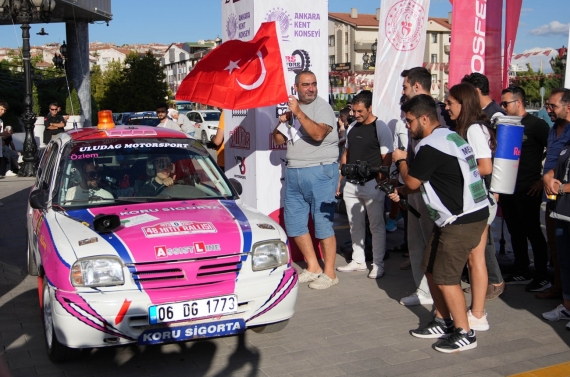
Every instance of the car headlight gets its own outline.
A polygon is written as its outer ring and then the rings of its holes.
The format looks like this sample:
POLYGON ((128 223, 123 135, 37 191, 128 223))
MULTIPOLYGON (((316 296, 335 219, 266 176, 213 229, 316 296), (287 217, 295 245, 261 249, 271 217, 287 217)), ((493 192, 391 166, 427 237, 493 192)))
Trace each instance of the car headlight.
POLYGON ((289 255, 287 247, 282 241, 270 241, 268 242, 264 242, 254 245, 252 252, 252 267, 253 271, 258 271, 277 267, 289 263, 289 255))
POLYGON ((75 262, 72 267, 71 272, 71 281, 74 286, 79 287, 89 287, 108 286, 123 285, 124 283, 123 264, 119 259, 111 257, 96 257, 94 258, 82 259, 75 262))

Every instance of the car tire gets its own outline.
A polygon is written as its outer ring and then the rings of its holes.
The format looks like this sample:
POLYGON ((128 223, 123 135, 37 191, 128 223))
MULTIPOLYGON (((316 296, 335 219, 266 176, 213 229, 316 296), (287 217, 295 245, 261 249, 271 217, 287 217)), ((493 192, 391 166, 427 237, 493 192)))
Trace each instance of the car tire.
POLYGON ((201 141, 203 145, 205 145, 209 142, 208 138, 207 133, 206 131, 202 131, 201 136, 201 141))
POLYGON ((41 310, 42 314, 42 320, 44 327, 44 337, 48 356, 52 362, 62 362, 77 359, 81 353, 81 349, 74 349, 65 346, 58 341, 54 326, 53 319, 54 303, 53 305, 52 297, 47 279, 44 276, 42 291, 42 306, 41 310))
POLYGON ((39 271, 31 248, 29 242, 29 237, 28 233, 26 237, 27 251, 27 260, 28 274, 32 276, 37 276, 39 275, 39 271))
POLYGON ((262 334, 266 334, 278 332, 282 330, 288 325, 289 321, 289 319, 287 319, 287 320, 270 324, 254 327, 251 328, 251 330, 257 333, 262 334))

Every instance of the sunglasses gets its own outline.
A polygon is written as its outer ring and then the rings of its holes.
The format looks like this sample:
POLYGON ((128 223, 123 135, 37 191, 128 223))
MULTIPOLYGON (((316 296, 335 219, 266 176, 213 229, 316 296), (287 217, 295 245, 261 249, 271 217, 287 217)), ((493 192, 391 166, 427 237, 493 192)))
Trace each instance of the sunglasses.
POLYGON ((52 108, 48 110, 52 111, 56 111, 59 109, 55 108, 52 108))
POLYGON ((517 102, 517 100, 512 100, 510 101, 504 101, 500 102, 500 105, 505 108, 507 107, 509 103, 517 102))
POLYGON ((554 110, 555 109, 559 107, 558 105, 553 104, 549 103, 545 103, 544 106, 546 108, 550 108, 554 110))
POLYGON ((86 176, 91 179, 95 179, 100 177, 100 173, 96 171, 90 171, 85 173, 86 176))

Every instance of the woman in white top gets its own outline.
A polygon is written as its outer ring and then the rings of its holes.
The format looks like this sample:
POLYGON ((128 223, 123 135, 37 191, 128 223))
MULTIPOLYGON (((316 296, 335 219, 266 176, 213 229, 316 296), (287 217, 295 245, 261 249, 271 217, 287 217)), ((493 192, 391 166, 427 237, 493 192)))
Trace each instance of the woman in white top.
MULTIPOLYGON (((496 136, 488 128, 489 120, 481 107, 477 91, 471 84, 462 83, 452 87, 449 91, 445 104, 451 119, 456 122, 456 132, 468 141, 474 152, 481 177, 489 176, 492 171, 492 156, 496 146, 496 136)), ((469 324, 472 329, 480 331, 485 331, 489 329, 485 308, 485 299, 488 283, 488 276, 485 257, 485 250, 489 229, 489 225, 482 234, 480 243, 471 253, 468 260, 472 298, 471 307, 468 313, 469 324)), ((489 209, 490 213, 488 224, 492 223, 496 214, 496 204, 492 203, 489 209)))

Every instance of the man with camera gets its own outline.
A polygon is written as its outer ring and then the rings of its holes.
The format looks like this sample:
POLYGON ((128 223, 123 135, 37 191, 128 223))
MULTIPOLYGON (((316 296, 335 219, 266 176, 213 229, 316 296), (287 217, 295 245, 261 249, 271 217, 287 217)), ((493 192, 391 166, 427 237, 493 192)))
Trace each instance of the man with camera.
MULTIPOLYGON (((410 192, 418 191, 421 187, 422 198, 428 208, 429 215, 436 224, 428 241, 421 265, 426 276, 436 309, 436 316, 426 327, 411 331, 412 336, 423 338, 447 338, 444 342, 437 344, 434 348, 440 352, 451 353, 471 349, 477 346, 475 334, 470 328, 467 316, 465 298, 459 283, 462 271, 472 250, 478 245, 486 225, 489 213, 487 194, 484 184, 479 173, 473 150, 470 145, 456 133, 440 126, 434 100, 430 95, 420 94, 405 102, 401 107, 412 138, 420 141, 415 149, 416 155, 408 167, 407 151, 395 150, 393 156, 405 185, 405 191, 410 192)), ((388 196, 395 201, 400 201, 398 190, 388 196)))
MULTIPOLYGON (((351 173, 347 178, 343 193, 347 211, 353 248, 352 261, 346 265, 337 267, 339 272, 366 271, 365 254, 364 250, 366 229, 365 222, 365 215, 368 214, 372 237, 373 263, 368 277, 374 279, 382 277, 384 273, 384 256, 386 249, 386 232, 384 218, 384 203, 385 193, 380 190, 376 189, 376 184, 384 178, 380 173, 368 173, 368 176, 356 177, 351 173)), ((393 141, 392 133, 386 124, 378 120, 372 112, 372 92, 364 90, 354 97, 352 107, 356 120, 347 131, 345 150, 341 158, 341 166, 346 164, 353 165, 366 161, 371 168, 383 166, 388 167, 392 164, 393 141)), ((340 194, 340 178, 336 194, 340 194)))
POLYGON ((294 87, 299 97, 290 96, 288 101, 289 111, 279 117, 280 122, 273 132, 273 139, 276 145, 287 143, 285 182, 284 216, 287 235, 293 238, 307 262, 307 267, 299 275, 299 282, 310 282, 309 287, 313 289, 326 289, 338 283, 334 268, 336 256, 336 241, 333 225, 333 221, 336 204, 335 194, 338 177, 338 133, 333 131, 336 120, 333 110, 325 100, 318 96, 316 75, 310 71, 302 71, 296 75, 294 87), (324 272, 319 265, 308 228, 309 213, 311 213, 315 227, 315 237, 320 240, 320 244, 324 257, 324 272))

